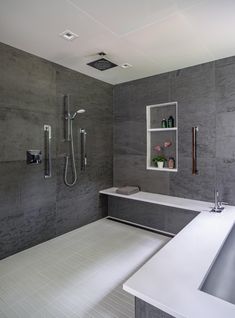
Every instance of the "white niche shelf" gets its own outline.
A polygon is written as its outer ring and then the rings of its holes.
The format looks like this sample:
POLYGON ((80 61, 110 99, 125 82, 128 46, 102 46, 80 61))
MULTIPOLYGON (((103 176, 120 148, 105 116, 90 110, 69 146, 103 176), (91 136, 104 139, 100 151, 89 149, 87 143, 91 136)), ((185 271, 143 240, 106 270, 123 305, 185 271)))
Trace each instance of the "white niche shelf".
POLYGON ((172 172, 178 172, 178 102, 170 102, 166 103, 146 106, 146 121, 147 133, 146 131, 147 139, 147 153, 146 160, 147 158, 146 167, 148 170, 152 170, 172 172), (175 161, 175 168, 168 168, 167 162, 163 168, 160 168, 155 165, 152 160, 154 156, 159 154, 164 154, 165 158, 173 157, 175 161), (167 121, 170 115, 174 118, 174 127, 166 128, 161 128, 161 122, 164 117, 167 121), (153 149, 157 145, 161 145, 163 150, 162 153, 158 153, 153 149), (163 147, 165 141, 169 141, 173 144, 168 148, 163 147))

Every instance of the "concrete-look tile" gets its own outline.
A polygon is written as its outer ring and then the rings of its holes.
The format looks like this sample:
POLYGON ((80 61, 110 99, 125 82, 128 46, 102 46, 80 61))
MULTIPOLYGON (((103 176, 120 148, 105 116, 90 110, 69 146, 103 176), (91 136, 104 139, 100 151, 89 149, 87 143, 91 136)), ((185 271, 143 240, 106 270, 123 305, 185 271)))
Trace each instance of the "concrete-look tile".
POLYGON ((191 211, 180 209, 167 209, 165 212, 165 231, 176 234, 178 233, 195 218, 198 214, 198 212, 191 211))
POLYGON ((235 132, 234 125, 235 115, 235 111, 233 112, 218 112, 217 114, 216 135, 216 158, 219 159, 223 159, 227 161, 234 161, 235 159, 235 132))
POLYGON ((234 99, 235 101, 235 76, 234 78, 235 62, 234 57, 223 59, 215 62, 215 78, 216 100, 217 113, 216 116, 216 184, 219 189, 222 200, 231 204, 235 204, 233 186, 235 178, 234 171, 235 156, 234 147, 235 146, 234 142, 235 132, 234 128, 235 112, 234 99))
MULTIPOLYGON (((0 68, 1 72, 0 87, 1 98, 0 105, 0 132, 3 136, 2 149, 0 156, 0 172, 1 176, 0 185, 0 218, 1 222, 0 239, 0 259, 23 249, 80 226, 104 216, 103 210, 105 202, 99 199, 98 190, 112 186, 113 137, 112 133, 113 107, 112 109, 113 86, 85 75, 52 63, 4 44, 0 44, 0 68), (64 166, 64 154, 69 146, 64 143, 64 94, 71 94, 71 112, 81 108, 86 108, 86 113, 78 117, 74 123, 75 146, 77 169, 79 173, 77 186, 72 189, 65 186, 63 182, 64 166), (50 124, 52 128, 52 178, 44 180, 44 162, 40 165, 26 165, 26 149, 40 149, 44 153, 44 135, 43 124, 50 124), (88 164, 86 172, 80 172, 80 139, 79 130, 82 126, 87 129, 87 146, 88 164), (79 209, 79 221, 76 221, 78 216, 77 206, 79 209), (57 202, 59 207, 57 212, 57 202), (58 224, 57 220, 62 220, 58 224)), ((46 264, 46 259, 39 262, 46 264)))
POLYGON ((175 195, 206 200, 212 196, 215 178, 216 132, 216 113, 215 90, 215 64, 212 62, 172 72, 122 84, 115 86, 114 93, 114 185, 119 186, 127 184, 138 184, 145 191, 169 194, 169 186, 171 195, 175 195), (179 121, 179 172, 175 174, 171 173, 151 171, 145 171, 146 148, 144 149, 145 142, 144 138, 145 134, 145 106, 148 104, 154 104, 171 101, 170 100, 178 101, 179 121), (201 161, 199 164, 201 172, 197 179, 193 179, 191 173, 191 150, 192 134, 191 130, 192 126, 199 126, 198 141, 198 157, 201 161), (142 137, 140 135, 140 129, 131 129, 134 127, 141 127, 142 137), (130 121, 134 121, 134 125, 129 125, 130 121), (208 190, 204 191, 204 185, 208 190))
POLYGON ((178 134, 179 145, 178 146, 179 156, 188 157, 192 156, 192 127, 196 125, 199 129, 197 135, 197 153, 198 157, 205 158, 215 158, 216 152, 216 118, 215 114, 212 115, 202 111, 197 111, 199 112, 193 113, 189 112, 186 120, 182 121, 180 117, 180 120, 178 134))
POLYGON ((139 185, 142 191, 152 192, 156 193, 167 194, 169 193, 169 173, 163 172, 146 170, 146 156, 140 155, 126 155, 114 155, 114 186, 135 185, 139 185))
POLYGON ((170 80, 169 73, 159 75, 146 78, 139 80, 129 82, 115 86, 113 91, 114 97, 113 101, 114 105, 114 120, 129 120, 140 121, 145 122, 146 106, 148 105, 161 103, 168 102, 170 98, 169 91, 170 93, 170 80))
POLYGON ((146 123, 138 121, 119 121, 114 123, 114 153, 117 154, 125 154, 144 155, 146 150, 146 123))
POLYGON ((99 195, 97 191, 84 195, 81 197, 77 197, 65 199, 58 201, 57 206, 56 226, 57 230, 57 234, 62 234, 69 231, 103 217, 102 211, 99 207, 99 195))
POLYGON ((230 158, 220 157, 216 159, 216 184, 219 191, 220 196, 220 200, 221 200, 230 204, 231 205, 235 205, 235 190, 234 186, 235 176, 235 158, 230 158))
POLYGON ((134 202, 136 201, 131 202, 127 199, 122 199, 113 197, 108 200, 109 207, 108 205, 109 215, 117 218, 122 219, 147 226, 159 229, 160 230, 164 230, 164 215, 159 210, 159 206, 153 206, 152 204, 148 204, 140 202, 134 202))
POLYGON ((235 127, 234 123, 235 119, 235 111, 233 112, 221 112, 217 114, 216 123, 216 127, 217 131, 216 132, 217 136, 216 136, 217 138, 230 137, 234 137, 235 135, 235 127))
POLYGON ((179 118, 186 121, 187 117, 190 113, 205 112, 213 114, 216 108, 215 104, 214 89, 214 62, 204 64, 191 67, 176 71, 171 73, 172 87, 172 98, 178 102, 179 106, 179 118))
MULTIPOLYGON (((40 149, 44 154, 44 136, 43 125, 48 124, 52 125, 52 131, 54 136, 53 141, 55 141, 55 120, 54 115, 28 111, 16 109, 0 108, 0 134, 5 137, 2 140, 2 150, 0 154, 0 161, 16 161, 20 160, 25 161, 26 159, 26 151, 30 149, 40 149)), ((55 142, 52 142, 52 153, 55 157, 55 142)))
POLYGON ((214 190, 216 179, 216 173, 215 175, 216 167, 216 160, 212 158, 198 158, 197 162, 199 174, 197 175, 192 175, 192 158, 180 157, 179 165, 179 169, 177 173, 170 175, 170 195, 175 196, 192 199, 206 201, 213 201, 214 197, 214 190))
POLYGON ((0 92, 1 96, 0 107, 14 108, 47 113, 55 113, 56 109, 55 97, 56 97, 55 75, 56 75, 53 64, 45 60, 39 58, 33 55, 14 48, 1 43, 0 44, 1 57, 0 62, 1 77, 0 80, 0 92))
POLYGON ((25 211, 26 210, 34 210, 43 206, 50 205, 55 203, 56 197, 56 188, 57 184, 56 171, 56 162, 54 159, 52 162, 52 178, 45 178, 44 164, 38 165, 28 165, 24 164, 22 168, 22 179, 20 183, 21 208, 25 211))
POLYGON ((136 318, 154 317, 169 318, 175 318, 171 315, 170 315, 151 305, 138 298, 135 298, 135 304, 136 314, 136 318))
MULTIPOLYGON (((117 218, 129 221, 147 226, 153 228, 171 233, 176 234, 194 218, 197 214, 197 213, 180 209, 173 208, 164 206, 147 203, 136 202, 131 200, 112 197, 110 197, 108 202, 109 206, 109 215, 117 218)), ((134 237, 134 242, 138 242, 138 238, 134 237)), ((145 243, 145 249, 149 245, 145 243)), ((131 237, 129 237, 128 241, 131 242, 131 237)), ((151 246, 151 239, 149 242, 151 246)))
POLYGON ((24 220, 23 213, 20 212, 18 215, 10 216, 5 218, 0 221, 1 222, 0 233, 0 259, 13 254, 23 249, 25 245, 23 232, 24 234, 24 220))
POLYGON ((55 236, 55 215, 56 185, 54 185, 54 189, 52 193, 47 186, 50 182, 49 180, 41 179, 46 183, 46 187, 41 181, 40 191, 36 192, 40 177, 35 180, 36 186, 29 181, 32 177, 32 172, 29 176, 29 178, 24 178, 25 164, 16 162, 1 164, 1 168, 6 168, 2 170, 2 178, 0 184, 0 189, 2 196, 0 203, 1 221, 0 238, 0 258, 13 254, 27 247, 31 246, 55 236), (12 167, 12 179, 11 174, 7 175, 9 166, 12 167), (23 183, 25 179, 26 184, 23 183))
POLYGON ((25 163, 19 162, 2 162, 0 165, 0 176, 1 174, 0 183, 0 220, 4 218, 13 216, 21 214, 20 197, 20 184, 22 180, 22 169, 25 163))
POLYGON ((232 58, 226 58, 221 60, 215 61, 215 90, 216 102, 217 112, 234 112, 235 110, 234 99, 235 101, 235 79, 234 75, 235 69, 235 61, 234 57, 230 57, 232 58))
POLYGON ((56 204, 54 203, 48 204, 48 203, 36 209, 24 210, 24 238, 26 247, 30 247, 50 239, 56 236, 56 221, 55 223, 56 215, 56 204))

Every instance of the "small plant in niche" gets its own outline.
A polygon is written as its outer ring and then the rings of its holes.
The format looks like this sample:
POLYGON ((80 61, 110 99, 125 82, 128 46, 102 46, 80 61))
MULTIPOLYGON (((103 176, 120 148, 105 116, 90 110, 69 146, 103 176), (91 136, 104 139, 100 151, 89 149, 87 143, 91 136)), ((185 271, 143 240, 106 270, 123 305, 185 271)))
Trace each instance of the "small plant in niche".
POLYGON ((155 165, 159 168, 163 168, 164 166, 164 164, 167 160, 165 156, 163 155, 156 155, 158 156, 154 156, 152 160, 155 165))
POLYGON ((170 140, 166 140, 162 145, 160 144, 155 145, 153 149, 157 154, 157 155, 152 158, 152 162, 155 163, 153 164, 159 168, 163 168, 164 167, 166 162, 167 162, 167 159, 165 155, 165 151, 166 149, 171 147, 172 145, 172 141, 170 140))

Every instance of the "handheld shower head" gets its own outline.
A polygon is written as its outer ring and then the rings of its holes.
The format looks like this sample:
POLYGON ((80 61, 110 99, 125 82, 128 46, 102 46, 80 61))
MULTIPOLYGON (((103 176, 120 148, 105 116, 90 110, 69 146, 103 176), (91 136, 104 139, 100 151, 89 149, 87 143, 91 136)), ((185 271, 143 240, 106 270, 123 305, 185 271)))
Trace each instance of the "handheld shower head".
POLYGON ((77 114, 83 113, 86 111, 84 109, 80 109, 76 111, 71 117, 71 119, 74 119, 75 118, 77 114))

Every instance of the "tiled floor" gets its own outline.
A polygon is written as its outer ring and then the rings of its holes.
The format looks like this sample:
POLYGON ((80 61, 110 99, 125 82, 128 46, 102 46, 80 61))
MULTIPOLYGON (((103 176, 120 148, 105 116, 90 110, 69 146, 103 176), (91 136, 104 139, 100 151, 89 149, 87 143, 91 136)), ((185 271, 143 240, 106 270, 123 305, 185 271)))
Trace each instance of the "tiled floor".
POLYGON ((134 298, 122 289, 122 283, 142 264, 164 244, 168 241, 166 237, 105 219, 98 221, 22 252, 0 261, 0 318, 26 318, 30 317, 41 318, 54 317, 59 318, 63 317, 80 318, 134 318, 134 298))

